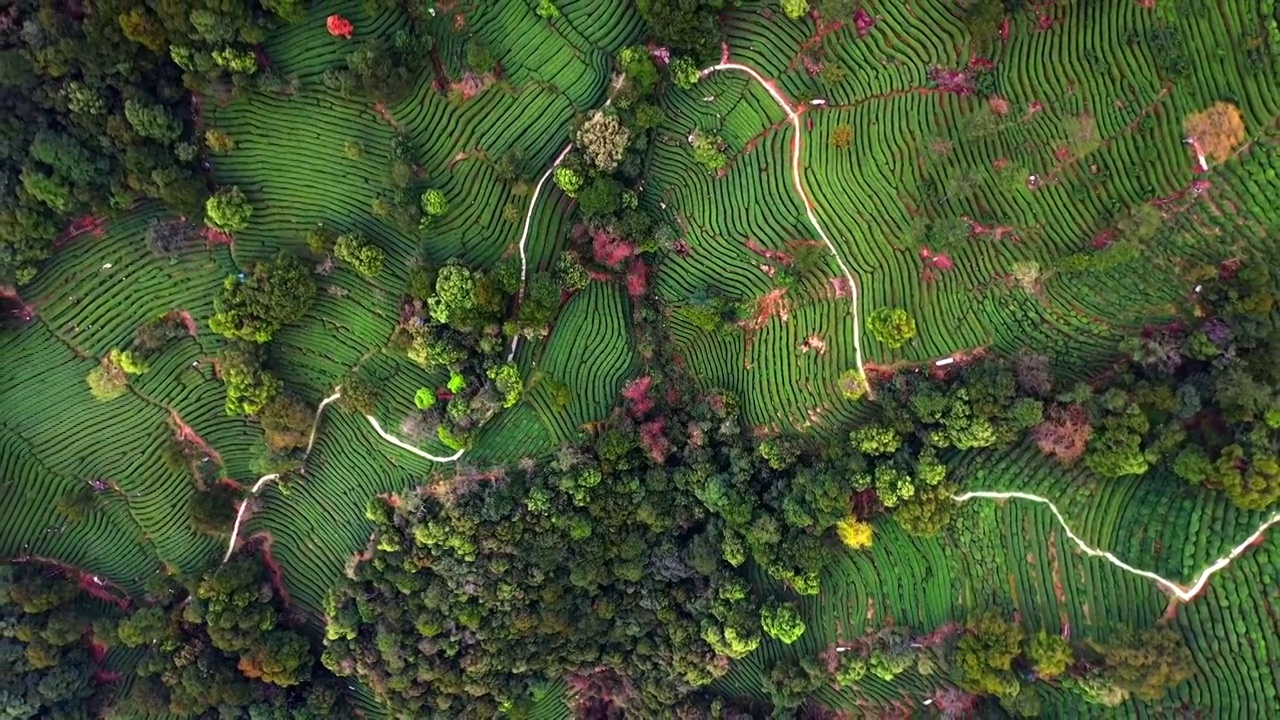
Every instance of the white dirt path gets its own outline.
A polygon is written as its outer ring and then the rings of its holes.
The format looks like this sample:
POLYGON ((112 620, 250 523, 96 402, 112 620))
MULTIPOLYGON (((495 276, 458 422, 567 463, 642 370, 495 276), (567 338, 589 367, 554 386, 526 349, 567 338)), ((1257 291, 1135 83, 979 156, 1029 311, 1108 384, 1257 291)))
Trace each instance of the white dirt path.
MULTIPOLYGON (((532 193, 518 245, 521 266, 520 279, 520 284, 517 296, 517 305, 522 302, 526 284, 527 272, 527 260, 526 245, 531 226, 532 216, 535 210, 538 197, 543 187, 574 145, 570 143, 564 147, 553 163, 541 176, 532 193)), ((507 361, 511 363, 516 352, 520 336, 516 334, 512 339, 507 361)))
POLYGON ((856 365, 860 374, 865 375, 861 343, 861 333, 858 306, 858 287, 853 274, 843 260, 834 244, 822 228, 814 211, 814 204, 804 189, 801 178, 800 161, 803 134, 800 121, 800 112, 796 111, 789 99, 779 90, 773 82, 766 79, 751 67, 736 63, 723 62, 701 69, 700 77, 705 77, 720 71, 736 71, 745 73, 765 88, 777 104, 786 114, 793 128, 791 163, 793 186, 805 206, 805 211, 808 219, 841 269, 849 288, 851 300, 851 312, 853 323, 856 365))
MULTIPOLYGON (((1057 507, 1049 499, 1026 493, 1016 492, 972 491, 953 496, 954 502, 961 503, 976 499, 1006 500, 1015 499, 1044 504, 1048 507, 1073 543, 1086 555, 1102 558, 1124 571, 1153 581, 1173 596, 1184 602, 1194 599, 1205 587, 1213 575, 1226 568, 1252 545, 1273 525, 1280 523, 1280 512, 1274 513, 1249 536, 1230 551, 1227 555, 1216 560, 1204 569, 1188 587, 1150 571, 1140 569, 1126 563, 1110 552, 1091 547, 1072 530, 1057 507)), ((807 217, 838 264, 850 288, 857 367, 863 373, 857 285, 852 273, 819 223, 813 209, 813 203, 805 191, 801 180, 800 161, 802 142, 801 114, 777 87, 751 67, 737 63, 722 62, 703 69, 700 74, 705 77, 716 72, 727 71, 743 72, 761 85, 786 114, 794 130, 792 143, 791 164, 793 186, 804 204, 807 217)))
MULTIPOLYGON (((574 142, 569 142, 561 151, 552 164, 541 176, 532 193, 524 221, 522 232, 518 244, 521 265, 520 284, 516 301, 517 308, 522 301, 526 287, 527 271, 527 258, 526 247, 531 225, 531 221, 541 189, 574 146, 574 142)), ((613 81, 603 107, 607 108, 611 106, 614 97, 625 81, 625 75, 619 75, 613 81)), ((516 352, 520 336, 516 335, 512 339, 507 361, 511 363, 516 352)))
POLYGON ((1169 593, 1184 603, 1191 601, 1204 589, 1212 575, 1224 569, 1262 537, 1266 530, 1280 521, 1280 512, 1274 513, 1249 536, 1230 551, 1226 556, 1219 558, 1204 569, 1189 587, 1150 571, 1142 570, 1126 563, 1110 552, 1097 549, 1089 545, 1072 530, 1057 507, 1048 499, 1028 493, 1015 492, 974 491, 959 494, 952 497, 955 502, 962 503, 976 499, 1005 500, 1014 499, 1044 504, 1049 508, 1070 539, 1081 551, 1090 556, 1103 558, 1113 565, 1129 573, 1152 580, 1169 593))
MULTIPOLYGON (((281 473, 270 473, 259 478, 250 489, 250 496, 243 499, 239 505, 226 552, 222 561, 224 563, 229 560, 237 545, 241 526, 250 501, 269 483, 279 479, 281 473)), ((451 462, 457 460, 465 453, 461 448, 451 456, 443 457, 433 455, 408 444, 384 431, 376 419, 370 415, 364 416, 378 435, 386 441, 423 458, 437 462, 451 462)), ((337 387, 333 393, 320 402, 313 420, 306 449, 303 458, 304 463, 312 450, 321 418, 326 407, 333 402, 341 398, 341 388, 337 387)))

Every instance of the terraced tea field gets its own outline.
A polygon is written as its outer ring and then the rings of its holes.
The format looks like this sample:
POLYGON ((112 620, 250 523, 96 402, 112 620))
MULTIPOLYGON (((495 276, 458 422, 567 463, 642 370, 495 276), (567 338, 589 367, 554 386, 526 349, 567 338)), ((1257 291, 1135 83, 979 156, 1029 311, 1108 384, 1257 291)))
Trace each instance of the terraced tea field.
MULTIPOLYGON (((957 4, 940 0, 862 3, 866 21, 838 26, 785 18, 775 3, 746 0, 720 14, 728 42, 691 89, 665 88, 638 207, 677 228, 681 250, 666 247, 653 284, 675 354, 702 388, 735 392, 756 434, 794 433, 841 444, 871 406, 842 397, 838 379, 849 369, 899 373, 977 354, 1047 354, 1064 379, 1095 379, 1122 339, 1177 316, 1195 294, 1182 271, 1249 248, 1275 256, 1280 192, 1276 66, 1252 60, 1250 40, 1264 21, 1261 2, 1027 2, 999 40, 973 51, 957 4), (1221 100, 1239 106, 1249 138, 1230 158, 1200 170, 1182 119, 1221 100), (1159 223, 1139 252, 1083 271, 1080 254, 1103 254, 1125 213, 1146 204, 1158 210, 1159 223), (865 327, 873 311, 902 307, 919 327, 914 340, 893 349, 865 327), (713 296, 744 309, 739 323, 710 331, 683 312, 713 296), (722 138, 727 164, 713 173, 696 162, 688 138, 696 131, 722 138), (810 250, 811 262, 791 283, 778 283, 776 257, 810 250), (1150 38, 1169 29, 1181 40, 1177 52, 1154 48, 1150 38)), ((35 317, 20 333, 0 336, 0 557, 45 557, 82 567, 136 594, 159 565, 189 575, 222 557, 229 543, 194 532, 185 513, 195 483, 161 457, 174 438, 199 444, 201 469, 248 489, 267 472, 254 462, 261 434, 252 422, 227 415, 214 361, 221 341, 207 327, 222 279, 286 250, 313 263, 305 233, 317 224, 365 235, 387 258, 372 281, 343 264, 313 273, 321 290, 305 317, 274 335, 267 364, 292 393, 314 405, 356 376, 380 391, 372 417, 330 406, 317 418, 304 469, 284 486, 268 480, 248 503, 235 540, 266 538, 295 607, 320 627, 326 594, 369 539, 368 499, 417 486, 472 481, 493 467, 543 463, 620 410, 619 393, 646 356, 633 339, 637 302, 620 282, 596 282, 561 299, 548 338, 521 341, 512 355, 525 385, 521 400, 484 425, 473 447, 459 453, 435 437, 411 441, 401 427, 420 388, 444 387, 450 373, 413 364, 392 342, 416 261, 438 266, 452 257, 486 270, 519 256, 528 272, 552 270, 581 217, 579 201, 546 180, 584 114, 610 98, 617 53, 648 33, 633 2, 557 0, 558 18, 540 18, 535 1, 431 4, 432 61, 397 104, 350 99, 326 87, 325 76, 350 50, 325 30, 324 16, 340 12, 362 36, 383 37, 411 27, 401 8, 369 14, 371 3, 333 2, 268 35, 260 54, 292 90, 202 99, 199 122, 234 137, 235 150, 212 159, 215 184, 241 187, 254 213, 232 244, 190 243, 170 260, 153 255, 142 238, 160 208, 144 204, 64 243, 21 295, 35 317), (118 400, 92 399, 84 376, 147 321, 180 310, 191 332, 166 347, 118 400), (451 210, 422 234, 371 211, 389 192, 394 152, 408 152, 417 184, 443 191, 451 210), (463 78, 468 39, 481 39, 501 62, 501 81, 463 102, 435 77, 463 78), (55 508, 59 498, 92 481, 97 505, 84 522, 70 523, 55 508), (494 166, 510 150, 521 153, 520 183, 501 180, 494 166)), ((1275 583, 1280 546, 1265 534, 1202 583, 1195 598, 1179 603, 1141 570, 1187 588, 1274 515, 1238 509, 1223 494, 1191 487, 1168 473, 1112 481, 1056 465, 1028 445, 950 458, 962 492, 1020 492, 1053 505, 964 495, 944 536, 918 540, 887 519, 876 523, 873 549, 846 553, 822 574, 822 593, 798 599, 807 632, 792 646, 766 639, 711 687, 720 696, 764 702, 770 668, 896 624, 923 634, 992 608, 1016 614, 1026 628, 1106 641, 1121 627, 1145 627, 1162 618, 1190 642, 1197 674, 1155 705, 1132 700, 1106 713, 1048 688, 1045 715, 1275 717, 1280 707, 1280 598, 1275 583)), ((815 704, 868 717, 909 710, 952 683, 945 668, 913 667, 890 682, 869 676, 855 688, 820 687, 815 704)), ((572 693, 560 678, 535 693, 530 718, 570 717, 572 693)), ((751 566, 752 597, 788 591, 751 566)), ((381 712, 366 687, 358 695, 371 716, 381 712)))

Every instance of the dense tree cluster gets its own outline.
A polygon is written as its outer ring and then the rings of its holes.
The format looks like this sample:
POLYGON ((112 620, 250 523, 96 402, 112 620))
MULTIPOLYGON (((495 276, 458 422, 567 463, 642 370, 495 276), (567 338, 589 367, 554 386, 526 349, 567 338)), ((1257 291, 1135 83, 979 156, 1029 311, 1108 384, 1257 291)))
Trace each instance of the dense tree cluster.
POLYGON ((655 41, 676 51, 690 54, 699 59, 710 59, 716 55, 723 33, 718 17, 719 11, 736 2, 723 0, 638 0, 639 12, 646 22, 655 41))
POLYGON ((1199 317, 1176 325, 1150 328, 1122 346, 1130 354, 1115 378, 1084 401, 1093 427, 1083 459, 1086 467, 1106 477, 1141 474, 1162 463, 1187 482, 1225 491, 1235 504, 1248 509, 1267 509, 1280 502, 1280 331, 1274 321, 1277 280, 1262 257, 1224 266, 1201 283, 1199 317))
POLYGON ((165 712, 181 718, 221 717, 286 718, 330 719, 343 711, 345 703, 336 680, 319 668, 307 637, 291 627, 284 617, 284 609, 264 563, 253 555, 242 555, 206 573, 189 587, 183 587, 164 576, 157 575, 141 605, 118 624, 117 637, 121 645, 146 649, 135 671, 139 677, 114 710, 117 717, 139 717, 165 712))
POLYGON ((0 564, 0 710, 5 718, 69 718, 92 717, 102 709, 103 697, 99 692, 101 651, 94 646, 102 633, 110 635, 110 627, 102 607, 83 594, 59 569, 37 564, 0 564))
POLYGON ((0 706, 8 717, 84 718, 89 717, 133 718, 163 715, 180 718, 246 717, 264 720, 327 720, 350 711, 336 679, 318 666, 309 638, 292 627, 265 565, 256 556, 244 555, 207 572, 187 587, 158 572, 148 583, 148 593, 136 604, 107 593, 105 580, 86 576, 77 581, 74 570, 36 563, 0 566, 0 706), (108 651, 117 646, 143 649, 131 679, 108 671, 100 664, 108 651))
POLYGON ((918 534, 932 534, 947 519, 951 506, 947 467, 943 458, 950 452, 1011 445, 1043 419, 1044 402, 1019 387, 1015 370, 1002 360, 984 359, 942 376, 914 373, 900 374, 878 387, 872 417, 851 431, 853 482, 857 490, 873 489, 883 506, 899 510, 894 516, 906 530, 918 534))
POLYGON ((1074 691, 1087 703, 1115 707, 1133 695, 1144 701, 1155 701, 1192 675, 1193 657, 1179 635, 1168 628, 1156 627, 1138 632, 1128 629, 1121 631, 1112 643, 1087 642, 1082 646, 1074 646, 1064 638, 1041 631, 1029 638, 1020 626, 994 615, 984 615, 973 620, 963 631, 954 646, 952 659, 953 675, 958 686, 968 693, 995 698, 1007 712, 1020 717, 1037 716, 1041 703, 1037 688, 1038 682, 1060 682, 1064 688, 1074 691))
POLYGON ((505 359, 515 338, 544 338, 550 330, 550 323, 561 302, 562 286, 550 272, 532 272, 522 300, 516 305, 520 292, 519 266, 511 261, 489 271, 472 270, 454 258, 438 268, 414 267, 393 341, 414 362, 427 369, 447 369, 448 382, 435 389, 435 401, 414 398, 420 412, 406 420, 405 426, 414 440, 432 436, 452 447, 468 446, 475 432, 500 410, 516 404, 523 391, 523 381, 516 367, 505 359))
POLYGON ((371 500, 367 513, 376 526, 368 560, 356 566, 353 581, 342 583, 328 600, 326 665, 341 675, 354 675, 370 685, 398 714, 423 715, 433 711, 453 717, 491 717, 525 693, 531 684, 573 672, 592 676, 596 700, 614 709, 645 715, 667 710, 678 699, 724 673, 729 656, 739 657, 759 643, 759 621, 744 584, 706 540, 705 510, 635 443, 612 439, 599 454, 588 449, 565 450, 553 464, 527 472, 512 470, 499 482, 464 477, 442 478, 443 492, 371 500))
POLYGON ((210 321, 210 327, 216 332, 230 339, 256 343, 267 343, 274 333, 284 325, 299 319, 306 313, 315 297, 315 286, 307 271, 296 258, 281 251, 271 263, 256 263, 250 272, 226 277, 214 301, 215 314, 210 321))
POLYGON ((69 220, 128 209, 140 198, 157 198, 183 215, 196 216, 208 189, 199 169, 202 140, 196 134, 189 90, 222 96, 248 88, 256 72, 268 87, 276 83, 267 72, 260 73, 256 47, 276 19, 297 20, 303 15, 297 0, 233 3, 199 0, 193 2, 89 3, 54 4, 20 0, 0 12, 0 103, 4 108, 0 134, 0 282, 27 282, 69 220))

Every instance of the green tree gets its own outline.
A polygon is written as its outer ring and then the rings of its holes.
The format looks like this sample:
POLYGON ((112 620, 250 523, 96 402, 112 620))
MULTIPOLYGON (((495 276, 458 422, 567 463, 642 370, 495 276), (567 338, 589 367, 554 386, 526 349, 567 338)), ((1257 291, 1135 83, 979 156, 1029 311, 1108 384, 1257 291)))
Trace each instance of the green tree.
POLYGON ((163 106, 131 99, 125 102, 124 107, 125 116, 130 124, 138 134, 144 137, 161 141, 166 143, 173 142, 181 136, 183 129, 181 123, 163 106))
POLYGON ((1048 634, 1045 630, 1041 630, 1029 640, 1027 651, 1027 657, 1036 673, 1040 678, 1051 680, 1063 674, 1074 663, 1074 654, 1070 644, 1060 636, 1048 634))
POLYGON ((576 197, 578 193, 582 188, 585 182, 581 174, 574 169, 561 165, 556 168, 554 174, 554 181, 559 188, 569 197, 576 197))
POLYGON ((237 342, 224 347, 218 358, 219 373, 226 390, 225 412, 229 415, 257 415, 284 387, 280 380, 262 368, 262 352, 258 346, 237 342))
POLYGON ((891 427, 879 425, 866 425, 854 429, 849 436, 851 444, 862 453, 875 456, 891 456, 903 446, 903 439, 900 434, 891 427))
POLYGON ((1123 428, 1109 428, 1097 433, 1090 439, 1084 459, 1085 466, 1102 477, 1113 478, 1128 475, 1142 475, 1149 469, 1150 465, 1142 448, 1142 436, 1123 428))
POLYGON ((420 388, 416 391, 414 401, 416 407, 420 410, 427 410, 433 407, 437 404, 437 395, 435 391, 429 388, 420 388))
POLYGON ((761 607, 761 624, 764 632, 786 644, 794 643, 805 631, 805 625, 794 605, 771 600, 761 607))
POLYGON ((443 192, 438 189, 430 189, 421 194, 420 202, 422 211, 429 217, 440 217, 447 213, 448 209, 448 202, 443 192))
POLYGON ((237 509, 236 503, 240 498, 240 494, 233 488, 226 484, 218 483, 206 490, 194 492, 188 498, 187 515, 194 528, 201 533, 214 536, 223 536, 229 533, 236 517, 237 509))
POLYGON ((1194 660, 1190 651, 1177 633, 1170 628, 1158 627, 1136 632, 1124 631, 1111 643, 1090 643, 1104 658, 1103 677, 1122 689, 1131 692, 1140 699, 1151 702, 1160 699, 1168 690, 1190 678, 1193 674, 1194 660))
POLYGON ((315 296, 315 285, 297 258, 282 252, 270 263, 257 263, 247 277, 228 276, 214 302, 215 313, 209 325, 216 332, 229 338, 258 343, 266 343, 280 327, 301 318, 311 306, 315 296))
POLYGON ((314 409, 303 401, 287 393, 279 393, 263 406, 259 414, 259 419, 263 427, 267 448, 273 452, 284 452, 306 447, 314 417, 314 409))
POLYGON ((916 323, 904 310, 897 308, 879 308, 870 314, 867 320, 867 327, 878 341, 891 348, 900 348, 916 335, 916 323))
POLYGON ((965 692, 994 695, 1003 698, 1015 695, 1019 692, 1019 683, 1012 667, 1013 660, 1019 656, 1025 633, 1020 627, 993 615, 988 615, 979 618, 969 624, 955 648, 955 661, 957 683, 965 692))
POLYGON ((385 254, 382 249, 369 243, 362 233, 349 233, 338 236, 334 245, 334 254, 340 259, 351 265, 361 276, 371 279, 377 277, 383 266, 385 258, 385 254))
POLYGON ((949 524, 954 514, 956 503, 952 498, 958 490, 956 486, 948 483, 943 483, 934 488, 926 489, 900 504, 895 510, 892 517, 908 534, 919 537, 934 537, 949 524))
POLYGON ((798 19, 804 16, 809 10, 809 0, 781 0, 781 8, 788 18, 794 19, 798 19))
POLYGON ((205 207, 207 224, 216 229, 231 233, 239 232, 247 227, 249 219, 252 214, 252 208, 238 186, 233 186, 220 187, 206 202, 205 207))
POLYGON ((630 141, 630 131, 624 126, 615 111, 597 110, 590 115, 577 132, 575 138, 578 145, 582 148, 593 165, 606 173, 614 171, 621 161, 630 141))
POLYGON ((673 82, 679 87, 686 90, 693 88, 700 79, 700 72, 696 64, 690 59, 683 57, 678 57, 671 60, 668 66, 673 82))
POLYGON ((494 382, 498 392, 502 398, 502 405, 505 409, 513 406, 520 400, 524 386, 517 365, 508 362, 489 369, 486 374, 494 382))

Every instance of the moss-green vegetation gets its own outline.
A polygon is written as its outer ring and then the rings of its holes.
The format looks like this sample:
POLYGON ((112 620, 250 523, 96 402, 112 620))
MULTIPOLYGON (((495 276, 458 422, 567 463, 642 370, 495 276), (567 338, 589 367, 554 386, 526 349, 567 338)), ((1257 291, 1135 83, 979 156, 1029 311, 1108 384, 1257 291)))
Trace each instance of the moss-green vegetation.
POLYGON ((211 717, 455 717, 899 715, 994 716, 1271 717, 1279 713, 1273 539, 1263 535, 1183 603, 1155 583, 1077 548, 1076 540, 1188 587, 1280 506, 1276 238, 1280 228, 1274 3, 1097 3, 607 0, 470 3, 334 2, 52 4, 24 0, 0 13, 0 97, 6 106, 0 172, 0 557, 21 559, 0 581, 0 705, 19 714, 211 717), (970 490, 1022 492, 1052 501, 1073 537, 1044 504, 955 497, 970 490), (767 84, 739 69, 701 72, 720 59, 756 70, 767 84), (233 542, 264 549, 265 565, 232 548, 233 542))

